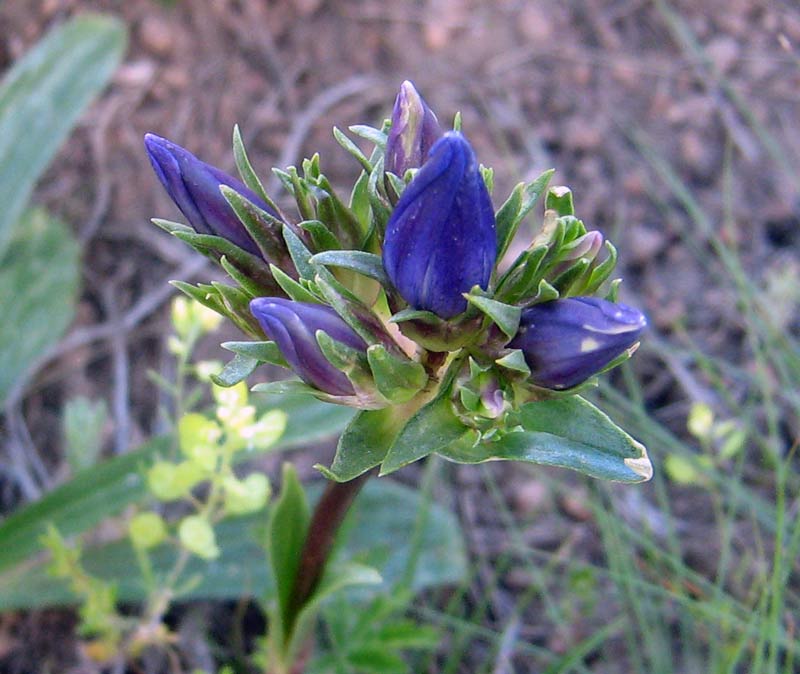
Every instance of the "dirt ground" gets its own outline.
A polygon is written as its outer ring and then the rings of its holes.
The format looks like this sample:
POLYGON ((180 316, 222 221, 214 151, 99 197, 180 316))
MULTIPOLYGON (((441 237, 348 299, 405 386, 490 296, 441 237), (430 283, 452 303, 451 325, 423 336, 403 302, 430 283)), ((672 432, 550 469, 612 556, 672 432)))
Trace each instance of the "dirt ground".
MULTIPOLYGON (((622 299, 647 311, 657 340, 673 338, 679 325, 702 346, 737 363, 747 357, 734 299, 683 244, 690 218, 642 155, 655 152, 673 165, 711 217, 712 227, 742 250, 748 271, 757 279, 780 270, 798 273, 797 248, 800 243, 800 115, 800 10, 792 0, 682 0, 668 5, 648 0, 525 1, 405 0, 385 4, 376 0, 244 0, 174 1, 5 0, 0 7, 0 68, 6 68, 51 26, 77 12, 99 9, 122 17, 130 29, 130 48, 110 87, 91 109, 40 185, 35 198, 73 225, 84 245, 84 288, 74 331, 128 320, 129 330, 69 349, 43 369, 25 398, 23 412, 36 446, 49 448, 45 459, 54 476, 60 474, 59 413, 64 400, 76 394, 109 399, 116 424, 107 438, 109 453, 137 444, 158 430, 157 403, 145 372, 165 369, 166 279, 207 279, 193 252, 148 223, 152 216, 181 219, 152 174, 142 147, 142 135, 150 130, 179 142, 208 162, 232 171, 231 129, 240 124, 253 163, 263 176, 319 150, 325 173, 341 186, 352 182, 358 167, 334 142, 329 128, 359 123, 380 124, 402 79, 411 79, 444 121, 460 109, 466 131, 484 164, 495 167, 497 199, 519 181, 555 166, 557 182, 574 189, 578 214, 591 227, 604 231, 621 249, 622 299), (705 51, 695 53, 669 18, 674 11, 705 51), (774 153, 765 150, 757 135, 761 126, 779 142, 774 153), (739 100, 745 101, 757 124, 746 118, 739 100)), ((36 671, 31 656, 65 667, 78 662, 68 613, 12 616, 14 639, 0 642, 0 671, 36 671)), ((684 382, 644 349, 635 362, 655 416, 683 433, 687 408, 684 382)), ((570 530, 593 550, 578 504, 551 510, 531 531, 528 544, 549 550, 570 530)), ((526 482, 508 475, 508 501, 524 510, 537 496, 526 482)), ((22 498, 12 485, 0 484, 0 512, 11 510, 22 498)), ((524 616, 537 640, 555 649, 562 635, 537 634, 535 616, 524 616)), ((492 521, 476 521, 490 539, 492 521)))

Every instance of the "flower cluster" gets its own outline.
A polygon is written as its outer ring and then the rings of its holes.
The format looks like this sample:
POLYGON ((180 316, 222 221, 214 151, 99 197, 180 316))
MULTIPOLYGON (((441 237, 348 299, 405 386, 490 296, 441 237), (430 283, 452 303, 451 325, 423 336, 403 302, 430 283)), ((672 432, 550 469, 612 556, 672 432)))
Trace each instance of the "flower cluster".
POLYGON ((336 139, 364 168, 346 204, 320 170, 318 155, 304 162, 301 169, 275 170, 296 204, 300 218, 290 218, 266 195, 246 156, 237 130, 234 134, 235 156, 243 182, 206 164, 172 142, 148 133, 144 141, 156 174, 191 226, 156 220, 158 224, 219 262, 237 284, 178 285, 188 294, 231 319, 256 341, 231 344, 239 360, 219 377, 231 384, 249 375, 258 364, 268 362, 289 367, 316 397, 366 410, 403 406, 400 427, 431 402, 445 400, 460 428, 469 430, 473 445, 519 430, 517 412, 526 404, 576 392, 594 376, 622 362, 633 353, 647 321, 639 310, 615 302, 617 282, 607 283, 616 261, 615 247, 575 217, 571 192, 565 187, 548 187, 552 170, 530 183, 520 183, 497 211, 492 203, 492 171, 480 165, 457 117, 456 128, 447 132, 411 83, 404 82, 383 130, 360 126, 350 130, 375 145, 369 157, 346 135, 335 129, 336 139), (519 252, 516 234, 527 214, 544 201, 542 230, 519 252))

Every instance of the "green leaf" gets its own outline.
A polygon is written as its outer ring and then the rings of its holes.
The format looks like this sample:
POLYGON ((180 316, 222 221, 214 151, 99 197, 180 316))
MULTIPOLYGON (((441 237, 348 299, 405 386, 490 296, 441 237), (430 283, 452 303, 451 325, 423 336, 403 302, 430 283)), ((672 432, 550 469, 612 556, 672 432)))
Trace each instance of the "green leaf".
POLYGON ((448 396, 444 395, 437 398, 420 409, 406 424, 389 450, 381 465, 381 475, 385 475, 422 458, 454 442, 474 435, 475 431, 467 428, 456 416, 448 396))
POLYGON ((389 287, 391 284, 384 270, 381 256, 363 251, 349 250, 330 250, 314 255, 310 260, 314 264, 343 267, 357 272, 375 280, 385 287, 389 287))
POLYGON ((289 634, 291 615, 291 598, 296 579, 301 554, 304 544, 310 520, 310 512, 305 493, 292 464, 286 462, 283 466, 281 493, 270 514, 267 529, 267 544, 270 566, 276 591, 281 625, 284 635, 289 634))
POLYGON ((227 363, 219 374, 211 374, 211 380, 219 386, 226 387, 231 387, 243 381, 253 373, 260 363, 259 360, 237 353, 232 360, 227 363))
MULTIPOLYGON (((5 570, 41 551, 39 539, 49 522, 54 524, 63 536, 72 536, 87 531, 105 518, 116 514, 132 503, 140 502, 149 496, 140 471, 154 462, 157 456, 169 454, 173 443, 167 438, 161 437, 155 439, 127 454, 104 461, 80 473, 39 500, 19 510, 0 523, 0 609, 7 586, 5 570)), ((289 395, 274 399, 269 407, 286 411, 288 415, 287 427, 283 435, 268 451, 276 451, 296 448, 337 435, 352 417, 352 410, 345 407, 322 403, 306 395, 289 395)), ((237 454, 237 458, 247 458, 252 455, 237 454)))
POLYGON ((371 345, 367 351, 367 358, 378 390, 387 399, 394 403, 400 403, 408 401, 422 389, 428 378, 424 368, 417 362, 395 356, 381 345, 371 345))
POLYGON ((512 192, 508 199, 499 209, 496 216, 496 225, 498 249, 498 259, 502 258, 512 241, 520 225, 529 212, 535 207, 547 187, 555 170, 551 169, 544 172, 533 181, 527 184, 523 183, 518 184, 512 192))
MULTIPOLYGON (((467 573, 465 545, 456 517, 440 505, 426 502, 420 492, 388 480, 375 480, 367 483, 349 513, 330 568, 332 573, 354 558, 377 569, 387 590, 401 583, 413 554, 409 533, 419 527, 418 554, 411 579, 411 589, 417 592, 430 587, 459 583, 467 573), (420 520, 420 508, 424 508, 425 518, 420 520)), ((180 595, 180 599, 233 599, 247 596, 274 598, 276 594, 258 532, 264 513, 227 519, 215 526, 215 535, 222 555, 211 564, 192 557, 181 579, 195 579, 180 595)), ((47 572, 48 559, 40 555, 36 558, 0 573, 0 610, 76 603, 76 599, 62 579, 53 578, 47 572)), ((131 561, 133 552, 128 541, 124 540, 85 549, 83 561, 88 573, 117 583, 119 601, 141 602, 146 597, 146 584, 131 561)), ((176 547, 164 544, 150 553, 155 574, 166 573, 175 563, 176 547)), ((43 524, 32 531, 32 537, 11 539, 33 548, 23 558, 41 550, 40 536, 46 530, 43 524)), ((55 523, 60 533, 68 538, 70 532, 69 512, 55 523)), ((374 572, 365 570, 363 580, 375 579, 374 572)), ((110 515, 100 507, 98 520, 110 515)), ((6 539, 0 536, 4 549, 6 539)))
POLYGON ((299 223, 298 226, 310 235, 313 248, 318 251, 336 250, 341 249, 342 246, 340 241, 322 221, 318 220, 307 220, 299 223))
POLYGON ((260 341, 256 342, 242 341, 230 341, 221 343, 222 347, 239 355, 259 361, 263 363, 269 363, 283 367, 289 367, 274 341, 260 341))
POLYGON ((42 209, 32 209, 25 212, 13 231, 13 237, 5 254, 0 260, 0 345, 0 403, 4 401, 10 390, 22 379, 28 375, 31 367, 42 353, 57 342, 72 319, 74 314, 79 278, 79 247, 69 229, 61 222, 52 218, 42 209))
POLYGON ((507 337, 513 338, 518 331, 521 314, 521 309, 483 296, 468 293, 464 295, 468 302, 477 308, 494 322, 507 337))
POLYGON ((524 357, 524 353, 519 349, 515 349, 495 362, 499 365, 505 368, 521 373, 526 376, 529 376, 531 372, 524 357))
POLYGON ((421 403, 415 398, 408 402, 376 410, 365 410, 357 412, 339 439, 336 454, 330 469, 317 465, 318 469, 331 479, 342 482, 351 480, 381 463, 393 442, 406 422, 414 413, 421 403))
POLYGON ((367 158, 354 142, 349 139, 341 130, 336 127, 333 127, 333 134, 336 140, 340 145, 344 149, 359 162, 364 170, 368 173, 372 170, 372 166, 367 158))
POLYGON ((319 303, 319 299, 308 289, 293 279, 287 274, 273 265, 270 265, 270 269, 273 276, 280 287, 290 299, 297 301, 315 303, 319 303))
POLYGON ((233 149, 235 162, 239 173, 244 183, 267 203, 275 212, 279 212, 277 207, 266 192, 260 180, 256 174, 250 162, 245 149, 238 124, 233 128, 233 149))
POLYGON ((356 135, 373 143, 379 148, 384 149, 386 144, 387 136, 383 131, 366 125, 353 125, 348 127, 349 130, 356 135))
POLYGON ((515 460, 569 468, 597 478, 633 483, 649 480, 652 475, 652 467, 644 447, 614 423, 607 415, 579 396, 571 396, 525 404, 515 420, 523 427, 523 431, 507 433, 494 442, 484 442, 471 447, 464 445, 449 447, 438 452, 446 458, 461 463, 478 463, 491 460, 515 460))
POLYGON ((0 258, 4 255, 13 235, 12 229, 22 216, 35 184, 87 106, 106 85, 121 59, 126 46, 126 33, 122 23, 110 17, 90 14, 84 14, 68 21, 51 31, 16 63, 6 75, 0 85, 0 215, 0 258))

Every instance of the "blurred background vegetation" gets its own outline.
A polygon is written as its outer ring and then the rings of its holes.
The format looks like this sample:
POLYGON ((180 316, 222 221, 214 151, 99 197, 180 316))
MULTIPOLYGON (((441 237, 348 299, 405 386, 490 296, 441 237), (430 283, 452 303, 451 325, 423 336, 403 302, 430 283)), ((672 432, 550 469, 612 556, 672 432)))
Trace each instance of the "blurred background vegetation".
MULTIPOLYGON (((596 483, 562 471, 519 465, 457 466, 435 462, 400 474, 458 515, 466 536, 470 566, 463 583, 424 593, 411 613, 441 629, 442 641, 413 670, 436 672, 755 673, 798 672, 800 589, 800 482, 796 452, 800 419, 800 10, 794 2, 613 0, 579 2, 443 0, 406 1, 238 0, 180 1, 6 0, 0 7, 0 67, 7 71, 51 28, 91 9, 118 18, 92 52, 79 34, 42 73, 73 67, 73 86, 52 91, 55 109, 34 107, 9 112, 10 93, 0 97, 0 141, 3 261, 0 271, 0 394, 4 407, 0 456, 0 513, 5 517, 101 457, 123 454, 165 430, 148 371, 173 376, 167 347, 169 279, 209 278, 206 262, 149 223, 150 216, 179 217, 151 173, 141 142, 146 130, 168 136, 209 162, 231 172, 230 129, 239 123, 253 164, 281 200, 270 166, 285 167, 318 150, 327 176, 346 186, 359 169, 332 141, 332 124, 381 123, 403 78, 411 79, 444 121, 458 111, 482 162, 495 168, 496 196, 550 167, 574 191, 578 216, 619 244, 623 300, 646 310, 652 326, 637 357, 596 393, 613 417, 647 445, 656 470, 653 481, 636 487, 596 483), (27 210, 29 191, 71 127, 68 111, 79 112, 108 76, 111 82, 83 115, 32 193, 37 210, 27 210), (20 342, 20 325, 34 325, 20 342), (130 40, 123 57, 123 26, 130 40)), ((74 632, 75 617, 68 609, 5 612, 0 618, 0 672, 94 671, 74 632)), ((262 625, 238 604, 197 601, 177 607, 168 618, 186 635, 185 672, 243 648, 262 625), (244 637, 231 643, 230 624, 244 637)), ((302 477, 315 477, 311 465, 331 452, 325 443, 293 456, 302 477)), ((199 345, 205 358, 222 358, 217 342, 238 337, 232 330, 199 345)), ((280 460, 270 454, 258 465, 275 476, 280 460)), ((115 537, 112 524, 97 540, 115 537)))

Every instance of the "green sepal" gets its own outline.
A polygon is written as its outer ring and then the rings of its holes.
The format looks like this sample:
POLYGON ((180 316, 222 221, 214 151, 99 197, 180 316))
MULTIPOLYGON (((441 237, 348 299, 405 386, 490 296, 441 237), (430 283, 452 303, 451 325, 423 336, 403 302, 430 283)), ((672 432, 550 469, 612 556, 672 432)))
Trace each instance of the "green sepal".
POLYGON ((320 158, 319 153, 314 153, 311 158, 305 158, 302 162, 302 167, 304 175, 303 178, 307 181, 312 184, 321 177, 320 158))
POLYGON ((545 205, 546 209, 555 211, 560 216, 565 216, 574 215, 574 208, 572 191, 568 187, 562 186, 554 186, 549 189, 547 193, 545 205))
POLYGON ((408 307, 394 314, 388 321, 392 323, 401 323, 413 320, 419 320, 426 321, 432 324, 442 320, 435 314, 426 310, 421 310, 408 307))
POLYGON ((284 380, 260 383, 255 385, 249 389, 253 392, 269 395, 311 395, 319 399, 323 399, 327 402, 331 402, 330 397, 326 394, 321 395, 318 390, 297 379, 289 379, 284 380))
POLYGON ((616 303, 618 300, 619 288, 623 280, 618 278, 612 281, 609 287, 609 289, 605 297, 606 300, 612 302, 616 303))
POLYGON ((282 367, 289 368, 287 364, 275 342, 271 341, 259 341, 255 342, 247 341, 228 341, 221 344, 223 348, 241 356, 257 360, 261 363, 268 363, 282 367))
POLYGON ((371 213, 370 202, 368 193, 369 177, 369 172, 362 172, 355 184, 351 193, 350 202, 350 209, 358 220, 360 224, 362 231, 368 231, 371 223, 371 213))
MULTIPOLYGON (((275 280, 280 287, 290 299, 301 302, 318 303, 320 302, 319 298, 302 284, 296 281, 275 266, 271 266, 270 269, 275 280)), ((304 279, 305 284, 309 282, 304 279)))
POLYGON ((573 287, 578 285, 593 262, 585 258, 580 258, 551 282, 552 287, 558 290, 561 297, 566 297, 574 293, 570 292, 573 287))
POLYGON ((392 208, 381 193, 379 187, 383 183, 384 169, 384 162, 382 157, 376 163, 372 171, 369 176, 367 191, 372 212, 372 226, 376 230, 378 237, 382 240, 385 233, 385 229, 392 212, 392 208))
POLYGON ((286 242, 289 253, 301 279, 305 279, 309 281, 313 281, 320 268, 310 263, 311 253, 297 234, 292 229, 285 225, 283 229, 283 235, 286 242))
POLYGON ((334 137, 341 147, 357 160, 361 165, 364 171, 368 173, 372 171, 372 166, 370 162, 357 145, 344 134, 341 130, 334 126, 333 129, 333 133, 334 137))
POLYGON ((220 192, 234 211, 240 221, 261 252, 265 260, 287 269, 291 268, 291 261, 282 234, 282 230, 286 223, 251 202, 238 192, 226 185, 220 185, 220 192))
POLYGON ((361 223, 343 201, 339 198, 329 180, 324 175, 320 175, 316 182, 317 188, 323 191, 323 195, 317 196, 319 219, 323 221, 334 234, 338 240, 342 242, 346 248, 352 248, 360 244, 364 233, 361 228, 361 223))
POLYGON ((266 288, 277 287, 266 263, 261 259, 240 248, 222 237, 183 231, 174 231, 173 235, 185 242, 203 254, 217 260, 224 256, 243 273, 251 277, 253 281, 266 288))
POLYGON ((284 183, 294 198, 299 212, 303 220, 311 220, 316 219, 315 199, 307 182, 299 176, 295 167, 289 166, 286 172, 275 172, 280 178, 283 173, 282 181, 288 180, 288 184, 284 183))
POLYGON ((263 338, 263 333, 259 327, 257 328, 243 319, 229 308, 221 295, 214 286, 206 284, 199 284, 196 286, 182 281, 174 280, 169 283, 191 298, 197 301, 201 304, 228 318, 238 327, 247 334, 257 338, 263 338))
POLYGON ((402 351, 386 330, 383 324, 360 300, 356 298, 322 267, 319 268, 324 271, 326 275, 320 274, 314 279, 316 285, 329 304, 350 327, 368 344, 381 343, 389 350, 400 355, 402 351))
POLYGON ((259 335, 263 333, 259 324, 249 311, 250 297, 240 289, 215 281, 210 284, 221 298, 231 315, 235 315, 239 320, 236 322, 241 325, 243 323, 249 326, 248 333, 259 335))
POLYGON ((545 191, 554 172, 554 168, 545 171, 533 181, 529 183, 520 183, 516 186, 507 200, 497 212, 496 218, 498 253, 498 259, 502 258, 509 246, 521 223, 527 215, 536 205, 545 191))
POLYGON ((383 151, 385 147, 387 139, 387 135, 384 131, 365 125, 353 125, 348 127, 349 130, 356 135, 375 144, 375 146, 383 151))
POLYGON ((463 293, 468 302, 477 308, 497 325, 500 329, 509 339, 514 337, 518 331, 521 313, 521 309, 516 306, 512 306, 484 296, 474 294, 476 289, 475 288, 469 293, 463 293))
POLYGON ((521 300, 529 295, 532 288, 538 285, 542 263, 549 251, 548 245, 539 245, 520 254, 506 274, 500 280, 495 297, 499 300, 509 303, 513 303, 521 300))
POLYGON ((560 295, 559 291, 555 288, 546 280, 542 279, 539 283, 536 294, 526 302, 526 306, 559 299, 560 295))
POLYGON ((322 221, 318 220, 307 220, 298 223, 298 227, 305 231, 310 235, 312 245, 316 251, 338 250, 343 247, 338 239, 322 221))
POLYGON ((381 464, 380 475, 386 475, 427 456, 452 443, 460 440, 469 435, 473 441, 477 439, 476 431, 465 426, 455 413, 447 391, 420 409, 405 425, 392 445, 381 464))
POLYGON ((409 400, 420 391, 427 382, 428 378, 424 368, 421 364, 406 358, 400 358, 392 354, 381 344, 371 345, 367 350, 367 359, 378 391, 388 400, 393 403, 402 403, 409 400))
POLYGON ((382 260, 380 256, 372 253, 354 250, 329 250, 315 255, 309 260, 313 264, 341 267, 352 270, 377 281, 386 288, 391 285, 384 269, 382 260))
POLYGON ((233 147, 234 159, 240 176, 247 187, 248 187, 266 202, 276 213, 280 212, 277 206, 269 196, 263 186, 263 185, 253 169, 246 152, 238 124, 233 127, 233 147))
POLYGON ((492 168, 484 166, 483 164, 480 164, 479 169, 484 183, 490 195, 493 191, 494 185, 494 171, 492 168))
POLYGON ((151 218, 152 223, 168 233, 173 234, 176 232, 181 232, 194 233, 195 231, 193 228, 185 224, 158 218, 151 218))
POLYGON ((518 349, 513 349, 506 355, 496 360, 495 363, 500 366, 512 371, 521 373, 526 377, 530 376, 531 372, 529 367, 526 362, 522 350, 518 349))
POLYGON ((223 269, 241 288, 245 292, 252 297, 264 296, 273 294, 276 288, 273 285, 267 288, 256 282, 248 276, 240 271, 235 265, 231 264, 225 256, 222 256, 218 262, 223 269))
POLYGON ((585 289, 585 294, 594 294, 599 288, 607 279, 615 269, 617 261, 617 252, 615 247, 609 241, 605 241, 604 246, 608 254, 605 260, 596 266, 592 271, 585 289))
POLYGON ((463 443, 449 447, 439 453, 445 458, 460 463, 479 463, 491 460, 514 460, 569 468, 593 477, 631 483, 646 481, 652 476, 652 467, 643 446, 615 424, 607 415, 579 396, 574 395, 529 403, 509 418, 509 424, 519 423, 521 430, 504 434, 497 440, 479 443, 470 447, 463 443))
POLYGON ((365 377, 369 377, 369 371, 365 354, 361 351, 336 340, 322 330, 317 330, 314 336, 325 358, 338 370, 342 371, 349 377, 353 375, 363 381, 365 377))
POLYGON ((211 380, 220 387, 231 387, 239 383, 249 377, 260 364, 259 360, 242 355, 237 353, 223 368, 219 374, 211 375, 211 380))

